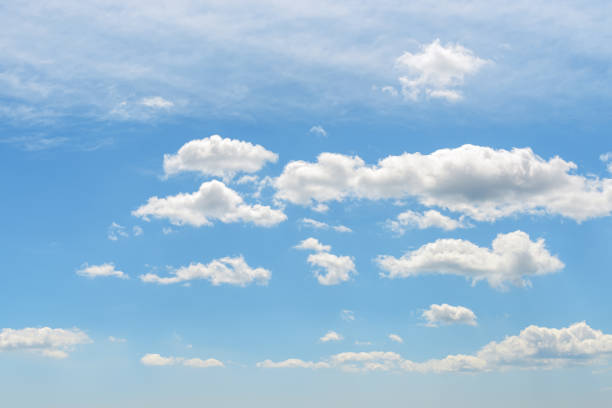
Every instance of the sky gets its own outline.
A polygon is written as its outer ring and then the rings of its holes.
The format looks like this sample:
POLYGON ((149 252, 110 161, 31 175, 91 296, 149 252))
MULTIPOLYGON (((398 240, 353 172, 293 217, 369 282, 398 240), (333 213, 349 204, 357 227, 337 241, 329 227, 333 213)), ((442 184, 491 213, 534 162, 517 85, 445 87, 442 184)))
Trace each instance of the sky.
POLYGON ((0 236, 0 388, 3 403, 12 407, 374 407, 542 407, 606 406, 612 403, 612 330, 610 290, 612 286, 612 144, 609 133, 612 108, 612 6, 605 2, 486 2, 312 1, 307 3, 272 1, 126 1, 20 0, 0 5, 0 181, 3 191, 0 236))

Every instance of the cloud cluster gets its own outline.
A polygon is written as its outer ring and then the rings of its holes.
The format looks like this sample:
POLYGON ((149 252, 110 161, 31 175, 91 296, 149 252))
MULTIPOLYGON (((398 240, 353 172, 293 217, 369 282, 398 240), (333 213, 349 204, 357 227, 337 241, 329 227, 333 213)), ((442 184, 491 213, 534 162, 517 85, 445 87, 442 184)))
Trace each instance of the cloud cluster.
POLYGON ((88 265, 86 262, 80 269, 75 272, 79 275, 93 279, 99 277, 116 277, 122 279, 129 279, 129 276, 122 271, 116 269, 113 263, 106 263, 99 265, 88 265))
POLYGON ((514 368, 533 369, 555 368, 567 366, 592 364, 605 360, 612 352, 612 335, 593 329, 584 322, 579 322, 568 327, 559 329, 534 326, 530 326, 521 331, 519 335, 506 337, 502 342, 491 342, 472 355, 454 354, 441 359, 434 359, 423 362, 413 362, 396 353, 379 351, 365 352, 346 352, 333 355, 326 361, 307 363, 297 359, 292 359, 277 363, 268 360, 256 366, 267 368, 289 368, 300 367, 337 368, 347 371, 388 371, 432 373, 494 371, 514 368))
POLYGON ((279 159, 277 154, 267 150, 262 146, 239 140, 224 138, 218 135, 214 135, 198 140, 189 141, 180 148, 176 154, 164 154, 164 169, 166 176, 168 176, 187 171, 199 172, 204 175, 220 177, 229 180, 239 173, 254 173, 258 171, 268 162, 275 162, 279 159))
POLYGON ((170 277, 161 277, 155 274, 151 273, 140 275, 140 279, 144 282, 166 285, 201 279, 208 280, 214 285, 228 284, 245 287, 244 286, 254 283, 266 286, 271 277, 271 272, 261 267, 255 268, 251 268, 246 262, 242 256, 237 257, 225 257, 214 260, 207 264, 195 263, 173 270, 170 277))
POLYGON ((286 215, 280 210, 258 204, 249 206, 238 193, 217 180, 202 183, 199 190, 191 194, 182 193, 164 198, 152 197, 142 206, 131 213, 146 220, 150 217, 169 219, 172 224, 179 225, 187 224, 197 227, 213 225, 213 220, 218 220, 224 223, 230 223, 239 222, 252 223, 258 226, 270 227, 286 220, 286 215))
POLYGON ((490 62, 474 55, 472 51, 458 44, 450 44, 443 46, 438 38, 428 45, 421 45, 421 53, 414 53, 406 52, 397 59, 396 63, 398 68, 407 74, 399 78, 402 93, 405 98, 416 100, 424 95, 430 98, 441 98, 451 102, 459 101, 463 96, 456 88, 462 85, 466 76, 475 74, 486 64, 490 62))
POLYGON ((425 229, 434 227, 448 231, 460 228, 466 228, 466 226, 461 219, 457 220, 444 215, 435 210, 429 210, 422 213, 409 210, 400 213, 395 220, 388 220, 387 225, 390 230, 399 235, 403 235, 407 230, 412 228, 425 229))
POLYGON ((17 329, 5 328, 0 331, 0 351, 23 351, 37 353, 47 357, 62 359, 68 357, 68 352, 73 350, 78 345, 92 343, 92 341, 87 334, 77 328, 69 329, 43 327, 41 328, 31 328, 17 329))
POLYGON ((557 257, 550 254, 546 248, 544 240, 531 241, 529 235, 521 231, 515 231, 507 234, 500 234, 493 240, 491 249, 480 247, 468 241, 460 239, 440 239, 425 245, 398 258, 387 255, 381 255, 375 260, 384 272, 380 275, 387 278, 403 278, 429 274, 452 275, 463 276, 474 284, 482 280, 486 280, 492 288, 504 289, 508 283, 521 287, 530 285, 529 277, 554 273, 562 269, 564 265, 557 257))
POLYGON ((351 276, 356 273, 354 262, 351 256, 338 256, 330 253, 331 246, 322 244, 316 239, 311 237, 304 240, 299 244, 294 247, 298 249, 311 250, 316 252, 308 256, 307 260, 309 264, 322 268, 326 272, 315 271, 315 275, 319 283, 323 285, 335 285, 350 280, 351 276))
POLYGON ((427 322, 427 326, 432 327, 436 327, 439 325, 464 324, 473 326, 477 325, 477 319, 475 313, 471 310, 462 306, 453 306, 446 304, 432 304, 429 309, 423 311, 422 316, 427 322))
POLYGON ((211 358, 204 360, 197 358, 188 359, 180 357, 164 357, 159 354, 154 354, 150 353, 143 356, 140 361, 144 366, 164 366, 181 365, 189 367, 200 368, 224 367, 223 363, 217 359, 211 358))
POLYGON ((547 161, 536 155, 530 148, 498 149, 482 146, 464 145, 458 148, 437 150, 430 154, 408 153, 383 158, 375 165, 367 165, 360 157, 329 153, 320 153, 316 162, 292 161, 286 165, 281 175, 274 180, 277 199, 301 205, 319 206, 329 202, 350 199, 400 199, 414 197, 425 207, 437 207, 462 214, 480 221, 489 221, 519 213, 545 213, 559 215, 581 222, 590 218, 608 216, 612 211, 612 179, 581 176, 573 173, 578 166, 555 156, 547 161))

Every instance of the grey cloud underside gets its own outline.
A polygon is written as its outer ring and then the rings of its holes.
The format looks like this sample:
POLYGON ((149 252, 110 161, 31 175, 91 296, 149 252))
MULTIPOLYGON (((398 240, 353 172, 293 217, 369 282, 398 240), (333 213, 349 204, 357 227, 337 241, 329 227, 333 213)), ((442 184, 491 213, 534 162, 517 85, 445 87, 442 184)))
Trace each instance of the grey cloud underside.
POLYGON ((463 372, 483 372, 513 369, 543 369, 604 363, 612 352, 612 335, 593 329, 583 321, 561 329, 541 327, 532 325, 524 329, 517 336, 510 336, 499 342, 491 342, 474 354, 468 355, 461 354, 449 355, 441 359, 434 359, 423 362, 416 362, 409 360, 394 352, 373 351, 369 352, 346 352, 333 355, 328 359, 316 362, 302 360, 294 358, 277 362, 267 360, 257 363, 258 368, 308 368, 315 369, 334 368, 352 372, 375 371, 413 372, 428 373, 463 372))
POLYGON ((489 221, 519 213, 544 213, 563 216, 580 222, 591 218, 607 216, 612 212, 612 179, 582 176, 574 173, 578 166, 557 156, 545 161, 529 148, 516 148, 511 150, 497 149, 481 146, 465 145, 454 149, 440 149, 429 154, 411 153, 385 157, 375 165, 367 165, 360 157, 329 153, 319 154, 316 162, 294 161, 287 164, 282 173, 274 182, 277 199, 305 206, 314 206, 324 203, 344 201, 348 199, 399 199, 413 197, 426 207, 436 207, 463 214, 476 220, 489 221))

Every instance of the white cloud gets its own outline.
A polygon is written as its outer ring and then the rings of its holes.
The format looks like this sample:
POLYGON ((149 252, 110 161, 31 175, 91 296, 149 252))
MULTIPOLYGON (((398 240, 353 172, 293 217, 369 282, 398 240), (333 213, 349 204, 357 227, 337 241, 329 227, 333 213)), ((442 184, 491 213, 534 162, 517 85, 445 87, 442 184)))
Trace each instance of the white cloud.
POLYGON ((395 334, 389 334, 388 338, 393 341, 398 343, 402 343, 404 342, 402 338, 399 335, 395 334))
POLYGON ((612 172, 612 152, 608 152, 608 153, 603 154, 600 156, 600 160, 607 164, 607 169, 611 174, 612 172))
POLYGON ((327 132, 323 127, 319 125, 316 125, 312 127, 311 126, 310 133, 315 134, 319 136, 323 136, 323 137, 327 136, 327 132))
POLYGON ((335 285, 350 280, 351 276, 356 273, 354 262, 351 256, 339 256, 324 252, 319 252, 314 254, 310 254, 307 259, 309 264, 322 268, 326 272, 315 271, 315 275, 319 283, 323 285, 335 285))
POLYGON ((183 145, 175 155, 164 154, 164 169, 166 176, 188 171, 196 171, 205 175, 221 177, 227 180, 231 179, 234 175, 241 172, 252 173, 259 171, 267 162, 275 162, 279 159, 277 154, 267 150, 262 146, 243 141, 226 138, 216 135, 199 140, 193 140, 183 145))
POLYGON ((331 366, 327 363, 323 362, 315 362, 305 361, 298 359, 286 359, 288 360, 278 362, 274 362, 270 360, 266 360, 262 362, 258 362, 255 366, 262 368, 307 368, 311 369, 328 368, 331 366))
POLYGON ((163 227, 162 229, 162 233, 165 235, 167 235, 171 234, 176 231, 170 227, 163 227))
POLYGON ((118 338, 113 336, 109 336, 108 339, 110 342, 115 343, 125 343, 127 340, 124 338, 118 338))
POLYGON ((435 210, 430 210, 420 213, 409 210, 399 214, 395 220, 388 220, 387 223, 389 229, 399 235, 403 235, 407 229, 412 228, 425 229, 434 227, 443 229, 447 231, 467 227, 461 220, 456 220, 442 214, 435 210))
POLYGON ((480 221, 489 221, 519 213, 540 214, 544 213, 560 215, 580 222, 590 218, 608 216, 612 211, 612 179, 589 178, 575 174, 576 165, 557 157, 547 161, 536 155, 529 148, 506 150, 479 146, 465 145, 454 149, 440 149, 430 154, 412 153, 384 157, 376 165, 368 166, 360 157, 329 153, 320 154, 316 162, 294 161, 287 164, 282 173, 274 182, 277 199, 289 201, 295 204, 316 206, 333 201, 341 201, 352 198, 373 200, 415 197, 425 207, 438 207, 463 214, 480 221))
POLYGON ((144 366, 166 366, 181 365, 189 367, 199 368, 220 367, 224 367, 224 365, 221 361, 211 358, 204 360, 197 358, 188 359, 181 357, 164 357, 156 353, 150 353, 143 356, 140 361, 144 366))
POLYGON ((44 328, 29 328, 19 329, 3 328, 0 332, 0 351, 24 351, 37 353, 47 357, 62 359, 68 357, 68 352, 73 350, 78 345, 92 343, 92 341, 87 334, 77 328, 67 329, 43 327, 44 328))
POLYGON ((134 226, 133 229, 133 235, 135 236, 139 236, 143 234, 144 232, 142 228, 143 227, 138 226, 134 226))
POLYGON ((353 258, 348 256, 339 256, 329 253, 331 246, 322 244, 316 239, 311 237, 304 240, 294 247, 298 249, 311 250, 317 252, 308 256, 307 260, 309 264, 322 268, 326 272, 315 271, 315 275, 320 284, 325 285, 335 285, 350 280, 352 274, 356 274, 353 258))
POLYGON ((341 311, 340 316, 343 320, 348 321, 353 321, 355 320, 355 316, 353 311, 344 309, 346 310, 344 310, 341 311))
MULTIPOLYGON (((543 369, 592 364, 602 362, 612 354, 612 336, 593 329, 583 321, 561 329, 541 327, 532 325, 521 331, 519 335, 507 337, 500 342, 491 342, 472 355, 455 354, 439 359, 434 359, 423 362, 415 362, 405 359, 397 353, 380 351, 364 352, 346 352, 333 355, 326 361, 308 363, 309 368, 316 365, 327 368, 331 367, 353 372, 368 371, 387 371, 431 373, 488 371, 506 370, 511 368, 534 369, 543 369)), ((283 366, 284 361, 278 364, 266 359, 265 365, 258 363, 260 367, 278 368, 283 366)), ((302 367, 302 365, 296 364, 292 367, 302 367)), ((302 361, 294 359, 285 361, 302 361)))
POLYGON ((141 104, 147 107, 160 109, 161 108, 166 109, 170 108, 174 106, 174 103, 163 98, 159 96, 154 96, 156 97, 150 97, 144 98, 141 100, 141 104))
POLYGON ((293 247, 297 249, 308 250, 312 250, 316 252, 327 252, 331 250, 331 245, 325 245, 320 242, 315 238, 309 237, 293 247))
POLYGON ((129 236, 129 235, 124 226, 122 226, 114 222, 112 222, 108 229, 107 237, 109 240, 116 241, 121 237, 125 238, 129 236))
POLYGON ((203 183, 198 191, 190 194, 184 193, 164 198, 151 197, 146 204, 133 211, 133 215, 148 220, 149 215, 158 218, 166 218, 176 225, 187 224, 198 227, 212 225, 212 220, 218 220, 224 223, 247 222, 260 226, 268 227, 276 225, 288 217, 280 210, 258 204, 249 206, 238 193, 219 181, 213 180, 203 183))
POLYGON ((476 316, 472 310, 462 306, 453 306, 446 304, 432 304, 429 309, 423 311, 422 316, 427 322, 427 326, 432 327, 436 327, 440 324, 444 325, 457 324, 463 324, 475 326, 477 325, 476 316))
POLYGON ((343 225, 330 226, 329 224, 309 218, 303 218, 301 221, 303 225, 317 229, 328 229, 330 228, 337 232, 345 233, 352 232, 352 229, 343 225))
POLYGON ((334 331, 329 331, 323 336, 319 339, 322 342, 328 342, 333 341, 335 342, 343 340, 343 336, 334 331))
POLYGON ((387 255, 380 256, 375 260, 385 272, 380 275, 387 278, 402 278, 428 274, 454 275, 461 276, 471 280, 473 284, 485 279, 492 288, 504 289, 507 283, 522 287, 530 285, 529 277, 554 273, 562 269, 564 265, 557 257, 550 254, 546 248, 544 240, 531 241, 528 235, 520 230, 506 234, 500 234, 492 241, 492 249, 480 247, 468 241, 457 239, 440 239, 407 253, 399 258, 387 255))
POLYGON ((399 94, 396 88, 392 86, 384 86, 380 88, 383 93, 387 93, 392 96, 395 97, 399 94))
POLYGON ((397 59, 397 67, 408 74, 399 78, 404 97, 414 100, 419 99, 423 93, 432 98, 442 98, 452 102, 462 99, 461 93, 455 89, 463 84, 466 76, 477 73, 488 61, 475 56, 472 51, 458 44, 441 45, 440 40, 436 39, 430 44, 420 46, 423 52, 413 54, 408 51, 397 59))
POLYGON ((200 279, 204 279, 209 281, 215 286, 223 284, 242 286, 246 286, 253 283, 266 286, 271 277, 271 272, 263 268, 251 268, 246 262, 242 256, 237 257, 225 257, 214 260, 207 264, 195 263, 173 270, 170 277, 161 277, 155 274, 151 273, 140 275, 140 279, 144 282, 166 285, 200 279))
POLYGON ((99 265, 89 265, 85 262, 80 269, 75 272, 79 275, 90 278, 105 277, 116 277, 122 279, 129 279, 128 275, 121 271, 116 269, 113 263, 106 263, 99 265))

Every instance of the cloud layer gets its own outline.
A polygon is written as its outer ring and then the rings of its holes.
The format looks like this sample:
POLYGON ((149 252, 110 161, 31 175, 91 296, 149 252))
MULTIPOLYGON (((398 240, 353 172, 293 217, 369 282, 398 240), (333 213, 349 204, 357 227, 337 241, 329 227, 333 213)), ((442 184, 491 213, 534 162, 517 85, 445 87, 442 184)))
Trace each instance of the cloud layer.
POLYGON ((375 260, 384 272, 380 275, 387 278, 403 278, 429 274, 452 275, 463 276, 474 284, 482 280, 486 280, 490 286, 502 290, 508 283, 522 287, 530 285, 529 277, 554 273, 562 269, 564 265, 557 257, 550 254, 546 248, 544 240, 531 241, 528 235, 520 230, 506 234, 500 234, 493 240, 491 249, 480 247, 468 241, 459 239, 439 239, 434 242, 424 245, 418 249, 407 253, 399 258, 387 255, 381 255, 375 260))

